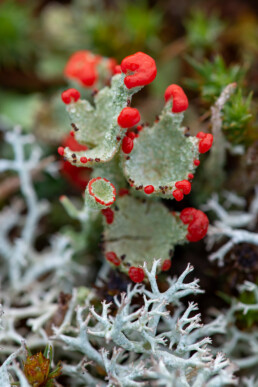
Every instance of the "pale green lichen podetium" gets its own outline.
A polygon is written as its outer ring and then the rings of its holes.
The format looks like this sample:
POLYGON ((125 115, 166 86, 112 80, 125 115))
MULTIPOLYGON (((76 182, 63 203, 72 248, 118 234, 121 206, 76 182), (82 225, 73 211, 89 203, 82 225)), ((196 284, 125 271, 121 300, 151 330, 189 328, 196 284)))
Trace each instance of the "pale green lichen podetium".
POLYGON ((199 154, 207 152, 211 147, 213 138, 211 134, 200 132, 194 137, 186 135, 185 128, 181 127, 184 112, 188 106, 188 100, 180 85, 169 85, 165 92, 165 106, 159 118, 152 127, 141 125, 136 126, 140 120, 140 114, 137 109, 130 107, 132 95, 154 80, 157 72, 154 60, 146 54, 139 52, 124 59, 111 81, 111 86, 101 89, 94 98, 94 107, 87 101, 81 100, 79 92, 75 89, 69 89, 62 94, 62 99, 67 105, 67 109, 71 119, 75 137, 79 143, 87 146, 88 150, 72 151, 67 147, 58 149, 59 153, 75 166, 80 167, 85 166, 93 168, 92 179, 86 188, 85 205, 92 209, 101 209, 104 216, 104 246, 106 259, 115 267, 128 274, 134 282, 142 282, 144 275, 142 266, 145 260, 150 268, 155 257, 161 259, 161 270, 168 270, 175 245, 202 239, 206 234, 208 226, 208 219, 201 211, 191 208, 183 210, 181 214, 177 213, 171 214, 163 204, 156 199, 163 198, 181 200, 191 191, 191 181, 196 168, 199 164, 199 154), (90 190, 96 183, 97 179, 101 179, 102 193, 96 198, 90 190), (110 192, 111 196, 103 191, 105 185, 110 192), (119 194, 119 198, 115 202, 115 189, 119 194))
POLYGON ((166 198, 171 198, 172 193, 176 189, 175 184, 180 181, 189 179, 188 174, 194 172, 196 167, 193 161, 198 159, 199 155, 198 146, 199 140, 195 137, 185 137, 184 133, 185 129, 180 127, 183 117, 183 113, 171 113, 172 104, 170 100, 164 108, 158 121, 151 127, 144 127, 139 138, 135 139, 134 147, 130 155, 130 160, 124 156, 123 163, 124 172, 127 179, 132 181, 134 186, 143 191, 145 187, 151 184, 154 188, 155 194, 166 198))
POLYGON ((63 155, 68 161, 79 167, 91 167, 101 163, 105 163, 111 160, 119 150, 125 131, 117 123, 117 117, 123 108, 130 103, 132 95, 140 89, 138 88, 132 91, 127 89, 124 84, 124 75, 119 74, 112 77, 111 87, 106 87, 98 92, 94 99, 95 108, 86 100, 79 100, 71 103, 67 106, 67 110, 70 116, 72 123, 76 125, 75 137, 78 142, 86 145, 90 149, 83 151, 75 152, 65 148, 63 155), (85 163, 85 157, 87 160, 85 163))

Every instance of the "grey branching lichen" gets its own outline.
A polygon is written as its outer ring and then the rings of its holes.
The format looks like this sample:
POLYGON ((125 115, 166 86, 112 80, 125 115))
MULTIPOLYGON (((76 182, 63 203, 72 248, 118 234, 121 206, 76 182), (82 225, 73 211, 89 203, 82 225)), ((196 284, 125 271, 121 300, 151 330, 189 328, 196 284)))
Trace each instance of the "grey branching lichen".
POLYGON ((219 266, 224 266, 224 259, 227 253, 235 246, 242 243, 247 243, 258 246, 258 237, 257 233, 251 231, 255 226, 258 213, 258 185, 255 190, 255 194, 252 203, 250 204, 248 212, 243 211, 242 209, 246 204, 244 199, 231 192, 225 192, 224 195, 227 198, 224 204, 228 207, 234 205, 241 209, 235 211, 227 211, 219 202, 218 195, 214 194, 212 198, 203 207, 204 210, 216 212, 215 213, 219 220, 215 221, 214 225, 209 226, 207 242, 208 249, 212 248, 216 241, 219 241, 226 237, 230 239, 216 251, 212 253, 209 257, 211 261, 217 261, 219 266), (243 226, 249 229, 249 230, 242 229, 243 226))
MULTIPOLYGON (((48 337, 43 328, 47 322, 57 312, 58 308, 56 301, 60 291, 71 291, 74 281, 75 275, 86 274, 86 268, 79 265, 72 260, 73 252, 71 248, 69 239, 61 235, 54 235, 50 242, 50 246, 39 252, 35 247, 35 241, 39 233, 39 223, 41 219, 50 209, 50 205, 47 201, 38 199, 33 183, 33 171, 41 161, 42 151, 36 144, 33 135, 24 135, 18 127, 11 132, 4 133, 5 139, 13 153, 13 159, 0 159, 0 172, 11 171, 16 173, 20 180, 21 191, 23 199, 13 201, 10 206, 3 209, 0 220, 1 291, 0 329, 1 359, 5 354, 11 355, 4 361, 0 371, 0 385, 4 387, 10 387, 9 375, 16 375, 22 387, 30 387, 19 366, 14 360, 19 356, 27 354, 23 342, 26 334, 26 344, 31 348, 36 348, 47 345, 48 337), (22 320, 26 320, 26 331, 18 328, 22 320), (9 234, 16 227, 16 237, 10 239, 9 234), (45 277, 44 281, 40 280, 45 277)), ((58 170, 56 164, 46 165, 45 171, 55 176, 58 170)))
MULTIPOLYGON (((38 279, 43 275, 50 272, 55 273, 55 280, 59 281, 63 279, 69 288, 67 279, 71 279, 71 284, 73 274, 85 269, 79 267, 71 260, 72 252, 69 240, 61 235, 53 237, 51 241, 51 248, 47 249, 39 254, 34 247, 36 237, 38 236, 39 230, 38 225, 40 220, 49 210, 49 204, 47 201, 38 199, 32 181, 32 172, 40 160, 42 153, 41 149, 35 144, 33 136, 29 135, 22 135, 21 130, 17 128, 12 132, 7 132, 5 136, 7 142, 13 148, 14 160, 0 160, 0 171, 13 171, 17 173, 19 177, 21 185, 21 190, 24 200, 16 201, 9 207, 4 208, 0 217, 1 230, 0 237, 0 251, 3 261, 1 273, 2 282, 8 278, 13 292, 25 291, 38 279), (11 242, 8 235, 15 226, 20 228, 19 236, 11 242), (32 146, 29 156, 26 155, 26 148, 28 145, 32 146), (26 214, 23 213, 26 208, 26 214)), ((45 172, 54 173, 56 168, 53 166, 45 172)), ((47 286, 51 284, 50 280, 47 286)))
MULTIPOLYGON (((64 324, 60 327, 54 329, 55 335, 54 339, 66 345, 67 350, 80 352, 95 364, 103 368, 106 374, 107 386, 139 386, 143 385, 178 386, 222 386, 230 384, 238 385, 233 375, 235 368, 220 352, 214 357, 211 353, 210 348, 211 340, 209 336, 219 333, 225 333, 225 324, 221 315, 212 322, 205 325, 201 324, 200 314, 196 313, 198 306, 191 301, 185 310, 181 299, 191 294, 201 293, 197 280, 185 283, 185 278, 194 269, 189 264, 180 277, 169 280, 169 288, 164 292, 160 292, 156 280, 156 272, 160 261, 154 261, 151 271, 144 267, 145 272, 149 280, 151 288, 147 290, 144 286, 137 285, 133 287, 129 286, 126 293, 114 298, 115 313, 111 311, 111 303, 102 302, 102 309, 98 313, 93 306, 86 305, 76 307, 76 325, 64 324), (176 309, 172 317, 167 308, 171 303, 176 309), (140 297, 142 306, 138 305, 134 300, 135 296, 140 297), (99 351, 96 349, 96 345, 103 348, 99 351)), ((102 385, 99 380, 94 379, 87 373, 82 373, 79 379, 73 380, 73 385, 102 385)), ((77 375, 82 366, 82 362, 76 367, 64 366, 64 372, 71 376, 77 375)), ((70 312, 69 323, 73 320, 70 312)))
POLYGON ((226 343, 222 346, 225 352, 234 362, 240 369, 257 369, 258 359, 258 333, 254 324, 248 331, 243 331, 238 328, 237 319, 237 315, 241 314, 241 315, 252 318, 252 313, 255 322, 255 316, 257 316, 258 310, 258 286, 253 283, 246 281, 243 285, 239 286, 240 295, 245 293, 253 295, 253 303, 245 303, 234 299, 230 308, 226 313, 225 317, 227 322, 227 338, 226 343))

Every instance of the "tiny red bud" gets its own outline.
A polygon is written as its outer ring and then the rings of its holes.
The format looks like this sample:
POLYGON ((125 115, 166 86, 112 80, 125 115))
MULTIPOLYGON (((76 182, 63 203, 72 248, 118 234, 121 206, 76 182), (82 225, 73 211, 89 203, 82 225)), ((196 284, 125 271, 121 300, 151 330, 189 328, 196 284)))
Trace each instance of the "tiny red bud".
POLYGON ((171 267, 171 260, 168 259, 164 261, 162 265, 162 271, 168 271, 171 267))
POLYGON ((129 89, 136 87, 144 86, 152 82, 155 78, 157 73, 156 64, 153 58, 146 54, 142 52, 138 52, 125 58, 124 58, 121 64, 121 68, 122 72, 126 74, 130 74, 125 77, 124 82, 125 86, 129 89))
POLYGON ((173 196, 176 200, 177 201, 181 201, 184 197, 184 195, 182 191, 178 189, 177 189, 175 190, 174 190, 172 194, 173 196))
POLYGON ((59 155, 63 156, 64 154, 64 148, 62 147, 58 147, 58 151, 59 155))
POLYGON ((139 132, 143 129, 143 125, 139 125, 136 127, 138 131, 139 132))
POLYGON ((201 165, 200 164, 200 160, 196 159, 194 161, 194 165, 197 166, 201 165))
POLYGON ((139 111, 136 108, 126 107, 124 108, 123 108, 118 117, 117 121, 119 126, 123 128, 129 128, 137 124, 140 120, 140 115, 139 111))
POLYGON ((172 112, 175 113, 179 113, 185 111, 188 107, 188 100, 186 95, 181 87, 175 84, 171 84, 166 90, 164 96, 166 103, 169 99, 173 98, 172 112))
POLYGON ((73 88, 70 88, 62 93, 61 95, 62 101, 66 104, 70 104, 73 100, 73 102, 77 102, 79 100, 80 96, 80 95, 79 91, 73 88))
POLYGON ((144 188, 144 192, 147 194, 150 194, 154 192, 154 187, 151 185, 149 185, 144 188))
POLYGON ((206 135, 207 134, 203 132, 199 132, 196 136, 198 138, 203 139, 206 135))
POLYGON ((69 59, 64 69, 64 73, 67 78, 75 80, 85 87, 91 87, 95 84, 98 79, 98 72, 97 67, 102 58, 98 55, 95 55, 90 52, 86 50, 81 50, 74 53, 69 59))
POLYGON ((120 65, 116 65, 114 69, 114 74, 117 74, 122 73, 121 66, 120 65))
POLYGON ((129 194, 129 190, 125 188, 121 188, 119 191, 119 196, 122 197, 129 194))
MULTIPOLYGON (((85 190, 89 180, 89 176, 90 170, 85 168, 79 168, 72 164, 68 161, 64 161, 62 164, 61 171, 62 175, 67 179, 75 186, 81 190, 85 190)), ((69 148, 69 150, 75 153, 77 158, 77 152, 88 150, 87 146, 81 144, 77 142, 74 136, 68 135, 63 139, 62 146, 65 148, 69 148)), ((80 158, 81 163, 82 156, 81 159, 78 154, 78 161, 80 158)))
POLYGON ((184 224, 187 224, 193 221, 194 220, 194 216, 197 210, 193 208, 189 207, 190 208, 186 208, 181 212, 180 217, 180 218, 184 224))
POLYGON ((87 163, 87 158, 85 157, 81 157, 80 159, 81 163, 87 163))
POLYGON ((201 240, 206 234, 208 229, 209 221, 206 215, 201 211, 194 208, 186 208, 181 212, 180 217, 181 221, 185 224, 189 224, 188 229, 188 233, 186 237, 189 241, 194 242, 201 240))
POLYGON ((107 253, 106 254, 106 259, 110 262, 114 264, 115 266, 119 266, 121 263, 121 261, 117 256, 115 252, 109 252, 107 253))
POLYGON ((181 189, 185 195, 189 194, 191 190, 191 183, 187 180, 181 180, 183 181, 179 181, 175 183, 176 188, 181 189))
POLYGON ((138 283, 142 282, 145 276, 144 271, 142 268, 132 267, 131 266, 128 273, 130 278, 133 282, 138 283))
POLYGON ((77 141, 74 136, 67 136, 64 140, 62 145, 69 148, 71 151, 75 152, 85 150, 89 149, 87 147, 87 146, 81 144, 77 142, 77 141))
POLYGON ((113 209, 107 208, 105 209, 104 209, 101 211, 104 216, 105 216, 107 224, 112 224, 114 219, 114 212, 111 210, 113 209))
POLYGON ((132 139, 130 137, 126 136, 123 138, 122 145, 122 150, 125 154, 129 154, 133 149, 134 144, 132 139))
POLYGON ((188 174, 188 179, 190 179, 190 180, 194 178, 194 175, 191 173, 188 174))
POLYGON ((136 139, 136 134, 133 132, 129 132, 128 131, 127 136, 130 137, 133 141, 135 137, 136 139))
POLYGON ((199 138, 200 138, 199 147, 199 152, 201 153, 205 153, 211 148, 213 141, 213 135, 209 133, 207 134, 208 133, 199 132, 196 137, 199 138))

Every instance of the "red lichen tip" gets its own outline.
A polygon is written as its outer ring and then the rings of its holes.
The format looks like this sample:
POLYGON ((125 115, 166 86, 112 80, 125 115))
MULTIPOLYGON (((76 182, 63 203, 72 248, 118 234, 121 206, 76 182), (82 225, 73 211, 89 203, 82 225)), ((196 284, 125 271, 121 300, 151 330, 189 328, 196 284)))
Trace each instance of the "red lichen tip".
POLYGON ((62 156, 64 155, 64 147, 60 147, 62 146, 58 147, 57 152, 58 150, 59 155, 62 156))
POLYGON ((188 174, 188 179, 190 179, 190 180, 194 178, 194 175, 191 173, 188 174))
POLYGON ((202 132, 198 132, 196 136, 197 138, 201 139, 205 138, 206 134, 207 133, 202 132))
POLYGON ((86 161, 88 161, 86 157, 81 157, 80 160, 80 162, 84 164, 88 162, 86 161))
POLYGON ((62 144, 64 147, 68 147, 70 150, 74 152, 86 150, 88 149, 87 146, 82 144, 78 143, 74 136, 69 135, 65 137, 62 143, 62 144))
MULTIPOLYGON (((75 186, 81 190, 85 190, 89 180, 90 176, 90 171, 88 168, 84 167, 79 168, 68 161, 63 161, 61 168, 61 172, 63 176, 67 179, 75 186)), ((67 148, 76 154, 77 151, 83 151, 88 149, 87 146, 78 143, 74 136, 68 135, 64 139, 62 143, 63 147, 67 148)), ((83 163, 84 158, 82 156, 79 160, 83 163)))
POLYGON ((171 261, 172 260, 168 259, 164 261, 162 265, 162 271, 168 271, 171 267, 171 261))
POLYGON ((137 124, 140 120, 140 115, 139 111, 136 108, 126 107, 124 108, 123 108, 118 117, 117 121, 119 126, 123 128, 129 128, 137 124))
POLYGON ((119 191, 119 196, 122 197, 129 194, 129 190, 125 188, 121 188, 119 191))
POLYGON ((129 89, 136 87, 144 86, 152 82, 155 78, 157 73, 156 64, 153 58, 146 54, 142 52, 138 52, 125 58, 124 58, 121 64, 121 71, 127 75, 124 80, 125 86, 129 89))
POLYGON ((126 135, 133 140, 138 136, 133 132, 127 132, 127 134, 126 135))
POLYGON ((172 194, 176 201, 181 201, 184 197, 184 195, 182 191, 183 190, 177 189, 175 190, 174 190, 172 194))
POLYGON ((115 70, 118 65, 117 66, 117 61, 113 58, 110 58, 106 59, 106 61, 107 69, 110 70, 111 73, 114 74, 115 74, 115 70))
POLYGON ((209 133, 200 132, 195 136, 200 139, 199 146, 199 152, 201 153, 205 153, 211 148, 213 141, 213 135, 209 133))
POLYGON ((126 154, 130 154, 133 149, 134 145, 133 141, 130 137, 126 136, 123 138, 122 145, 122 151, 126 154))
POLYGON ((122 70, 120 65, 116 65, 113 71, 114 74, 118 74, 122 73, 122 70))
POLYGON ((98 76, 97 66, 101 60, 101 56, 97 55, 93 55, 90 51, 85 50, 81 50, 74 53, 69 59, 64 69, 64 73, 67 78, 71 78, 76 80, 81 83, 85 87, 91 87, 97 82, 98 76))
POLYGON ((150 194, 154 192, 154 188, 153 185, 149 185, 144 188, 144 191, 146 194, 150 194))
POLYGON ((191 189, 191 183, 187 180, 181 180, 183 181, 179 181, 175 183, 176 188, 180 189, 181 191, 182 189, 183 194, 186 195, 190 193, 191 189))
POLYGON ((112 209, 108 208, 101 210, 102 214, 105 216, 107 224, 112 224, 114 219, 114 211, 113 213, 112 209))
POLYGON ((188 100, 186 95, 181 87, 175 84, 171 84, 173 85, 168 86, 164 94, 165 101, 168 102, 172 97, 173 99, 172 112, 175 113, 179 113, 185 111, 188 107, 188 100))
POLYGON ((194 161, 194 165, 197 166, 201 165, 200 164, 200 160, 196 159, 194 161))
POLYGON ((206 215, 201 211, 194 208, 188 207, 190 208, 186 208, 181 212, 180 217, 181 221, 185 224, 189 224, 188 229, 188 233, 186 237, 190 242, 196 242, 202 239, 206 234, 208 229, 209 221, 206 215))
POLYGON ((144 270, 141 268, 134 267, 130 267, 129 271, 128 273, 131 280, 136 283, 139 283, 143 281, 145 276, 144 270))
POLYGON ((73 88, 70 88, 63 92, 62 92, 61 96, 62 100, 65 104, 70 104, 72 102, 77 102, 79 100, 80 96, 80 92, 77 90, 73 88))
POLYGON ((110 262, 116 266, 119 266, 121 263, 121 261, 117 256, 115 252, 111 251, 111 252, 106 253, 106 259, 110 262))

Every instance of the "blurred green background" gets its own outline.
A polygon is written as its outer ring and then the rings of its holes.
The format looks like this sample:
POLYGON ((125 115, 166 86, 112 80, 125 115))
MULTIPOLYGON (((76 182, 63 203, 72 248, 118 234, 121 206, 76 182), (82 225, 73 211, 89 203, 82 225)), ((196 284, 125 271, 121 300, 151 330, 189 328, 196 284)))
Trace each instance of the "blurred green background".
POLYGON ((258 31, 257 14, 258 6, 257 1, 230 0, 226 2, 213 1, 162 0, 158 1, 148 0, 73 0, 69 1, 31 0, 1 0, 0 5, 0 77, 1 85, 9 90, 15 89, 24 92, 40 91, 45 92, 62 84, 62 70, 69 56, 77 50, 87 49, 104 56, 113 57, 120 61, 126 56, 140 50, 146 52, 155 58, 164 67, 159 72, 166 72, 166 84, 172 81, 180 80, 181 75, 189 72, 188 65, 182 59, 187 54, 199 60, 207 59, 211 60, 219 53, 227 64, 239 63, 249 70, 249 79, 257 89, 257 45, 258 31))

